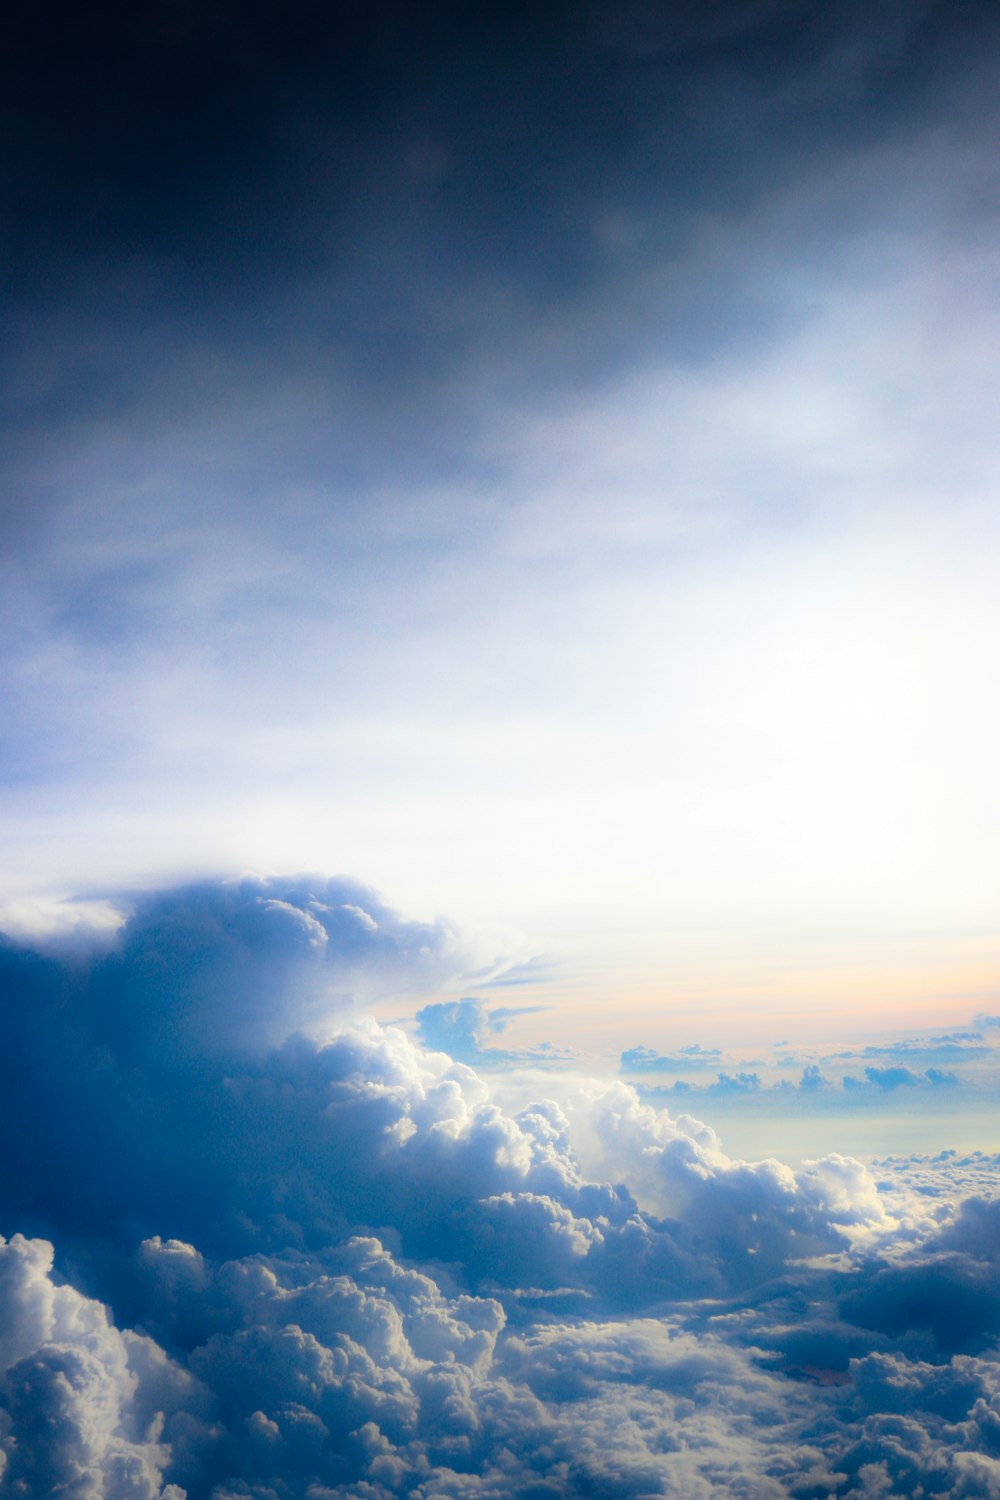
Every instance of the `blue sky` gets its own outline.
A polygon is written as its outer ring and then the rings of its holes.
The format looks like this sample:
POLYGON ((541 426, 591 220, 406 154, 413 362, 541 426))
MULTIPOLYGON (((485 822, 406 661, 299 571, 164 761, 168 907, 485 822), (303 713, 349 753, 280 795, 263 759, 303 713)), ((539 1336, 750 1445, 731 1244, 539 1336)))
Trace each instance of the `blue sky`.
POLYGON ((482 1500, 577 1496, 988 1496, 997 1493, 998 804, 1000 529, 997 440, 997 14, 977 0, 473 6, 164 5, 70 14, 45 4, 15 17, 0 66, 3 345, 0 355, 0 990, 5 1042, 0 1079, 0 1498, 69 1492, 85 1500, 482 1500))

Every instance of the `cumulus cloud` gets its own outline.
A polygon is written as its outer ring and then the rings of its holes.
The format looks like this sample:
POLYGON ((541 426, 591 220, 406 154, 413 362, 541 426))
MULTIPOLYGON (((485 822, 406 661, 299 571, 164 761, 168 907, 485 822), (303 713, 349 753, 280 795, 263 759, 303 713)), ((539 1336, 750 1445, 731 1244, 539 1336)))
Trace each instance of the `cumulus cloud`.
POLYGON ((889 1092, 902 1088, 916 1088, 929 1085, 935 1087, 957 1085, 959 1081, 955 1073, 937 1068, 930 1068, 921 1074, 904 1065, 877 1065, 865 1067, 863 1080, 847 1074, 843 1079, 844 1088, 850 1090, 870 1087, 882 1092, 889 1092))
POLYGON ((0 1492, 14 1496, 69 1495, 109 1500, 181 1500, 184 1491, 162 1480, 173 1451, 163 1439, 167 1418, 184 1409, 188 1427, 196 1426, 203 1395, 193 1376, 171 1360, 149 1339, 133 1332, 120 1333, 110 1322, 103 1306, 52 1280, 53 1246, 41 1240, 28 1240, 19 1234, 0 1242, 0 1382, 5 1416, 0 1443, 3 1464, 0 1492))
POLYGON ((365 999, 439 983, 459 972, 464 960, 455 931, 445 925, 404 921, 371 890, 350 880, 272 878, 196 884, 169 891, 145 893, 134 899, 116 952, 93 973, 93 1013, 113 1049, 176 1056, 189 1049, 199 1055, 218 1046, 229 1051, 259 1050, 294 1031, 318 1022, 355 994, 365 999))
POLYGON ((833 1086, 831 1081, 823 1075, 819 1067, 814 1064, 804 1066, 798 1088, 806 1092, 810 1093, 829 1088, 833 1086))
MULTIPOLYGON (((535 1100, 508 1110, 469 1064, 343 1007, 334 1030, 294 1031, 328 987, 378 992, 398 979, 401 994, 456 958, 453 934, 395 919, 371 894, 338 882, 195 886, 142 898, 112 947, 90 956, 3 948, 5 1044, 0 1114, 10 1148, 0 1160, 0 1211, 10 1239, 0 1247, 0 1496, 65 1494, 114 1500, 367 1500, 595 1495, 760 1496, 987 1494, 997 1459, 999 1296, 996 1202, 982 1190, 995 1163, 937 1159, 867 1167, 839 1154, 799 1166, 740 1160, 698 1119, 652 1106, 624 1081, 538 1074, 535 1100)), ((425 1034, 479 1046, 505 1022, 476 1002, 440 1002, 421 1012, 425 1034)), ((724 1075, 714 1087, 754 1088, 753 1076, 724 1075)))

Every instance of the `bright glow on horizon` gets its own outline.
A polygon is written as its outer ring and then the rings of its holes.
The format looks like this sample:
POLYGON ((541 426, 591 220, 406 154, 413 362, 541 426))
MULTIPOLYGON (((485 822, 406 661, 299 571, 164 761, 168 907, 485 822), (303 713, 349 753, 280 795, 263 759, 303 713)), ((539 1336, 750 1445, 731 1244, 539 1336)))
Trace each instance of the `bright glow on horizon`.
MULTIPOLYGON (((970 516, 906 534, 892 517, 832 538, 814 532, 705 557, 681 579, 630 557, 606 579, 578 591, 522 593, 494 619, 469 620, 469 638, 453 649, 458 685, 429 710, 416 691, 330 720, 322 700, 306 701, 298 724, 247 713, 246 685, 181 717, 158 754, 160 787, 152 797, 148 769, 103 793, 98 778, 69 810, 43 785, 38 804, 23 786, 8 821, 6 886, 36 896, 58 878, 97 893, 148 880, 151 869, 344 870, 379 886, 394 903, 417 916, 443 912, 471 928, 500 925, 529 948, 553 953, 584 992, 594 966, 617 991, 631 989, 629 970, 645 972, 639 991, 723 985, 720 994, 789 994, 787 968, 804 972, 791 989, 804 1008, 895 1003, 895 982, 880 980, 871 945, 887 932, 897 973, 913 976, 906 949, 931 943, 934 967, 967 967, 967 947, 993 930, 994 871, 982 820, 997 814, 990 747, 997 742, 997 707, 978 685, 1000 671, 996 645, 985 632, 994 571, 969 551, 970 516), (569 627, 562 637, 532 637, 531 612, 561 607, 569 627), (835 974, 852 973, 852 1000, 824 973, 819 954, 836 941, 835 974), (516 644, 498 660, 495 646, 511 632, 516 644), (874 961, 872 977, 858 986, 857 969, 874 961), (54 815, 52 846, 38 835, 54 815), (487 683, 469 679, 481 662, 487 683)), ((449 652, 431 637, 405 670, 417 685, 449 652)))

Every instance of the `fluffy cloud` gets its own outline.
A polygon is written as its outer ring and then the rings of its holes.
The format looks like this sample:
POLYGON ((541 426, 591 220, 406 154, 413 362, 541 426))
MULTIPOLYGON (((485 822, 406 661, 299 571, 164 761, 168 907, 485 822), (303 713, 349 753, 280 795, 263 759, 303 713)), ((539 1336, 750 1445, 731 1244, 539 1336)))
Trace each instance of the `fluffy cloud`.
MULTIPOLYGON (((295 1030, 327 995, 423 984, 458 951, 448 930, 404 923, 352 886, 282 883, 192 887, 143 899, 110 952, 57 957, 10 946, 2 951, 4 1038, 0 1211, 11 1240, 0 1247, 0 1447, 5 1459, 0 1495, 225 1500, 364 1500, 611 1495, 762 1496, 991 1494, 998 1460, 1000 1296, 996 1202, 983 1190, 996 1163, 952 1158, 879 1164, 878 1175, 837 1154, 802 1166, 739 1160, 703 1122, 654 1107, 625 1082, 539 1075, 536 1099, 509 1111, 470 1066, 342 1007, 336 1031, 310 1036, 295 1030)), ((441 1002, 423 1018, 481 1038, 482 1012, 441 1002)))
POLYGON ((95 970, 90 991, 95 1028, 115 1051, 142 1058, 151 1052, 176 1059, 220 1049, 228 1054, 258 1051, 297 1030, 324 1020, 336 1006, 356 995, 363 1000, 440 983, 462 969, 463 958, 456 933, 445 925, 405 922, 369 889, 349 880, 250 880, 213 882, 143 895, 135 900, 115 954, 95 970))
POLYGON ((196 1424, 200 1392, 192 1375, 174 1363, 148 1338, 112 1327, 103 1306, 52 1280, 52 1246, 17 1234, 8 1242, 0 1240, 0 1375, 5 1419, 0 1444, 4 1461, 0 1491, 13 1496, 69 1495, 91 1500, 181 1500, 183 1491, 163 1482, 163 1468, 172 1458, 169 1444, 162 1442, 166 1418, 185 1408, 189 1424, 196 1424))

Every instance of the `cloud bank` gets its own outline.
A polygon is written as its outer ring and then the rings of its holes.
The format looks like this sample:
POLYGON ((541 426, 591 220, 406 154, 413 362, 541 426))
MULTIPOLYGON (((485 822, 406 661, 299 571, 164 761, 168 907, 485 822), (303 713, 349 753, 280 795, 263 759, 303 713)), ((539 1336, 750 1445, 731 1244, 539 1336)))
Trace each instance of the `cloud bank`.
POLYGON ((55 955, 8 943, 2 951, 3 1052, 0 1283, 0 1496, 56 1494, 120 1500, 388 1500, 392 1497, 702 1496, 994 1495, 1000 1482, 1000 1233, 996 1208, 977 1178, 965 1163, 898 1163, 877 1181, 861 1163, 836 1155, 797 1168, 729 1156, 709 1126, 650 1107, 624 1082, 560 1077, 558 1094, 506 1112, 475 1070, 345 1006, 344 992, 416 987, 454 963, 454 934, 402 921, 362 888, 343 882, 246 882, 189 886, 141 898, 109 951, 55 955), (338 1004, 313 1036, 323 975, 338 1004))

